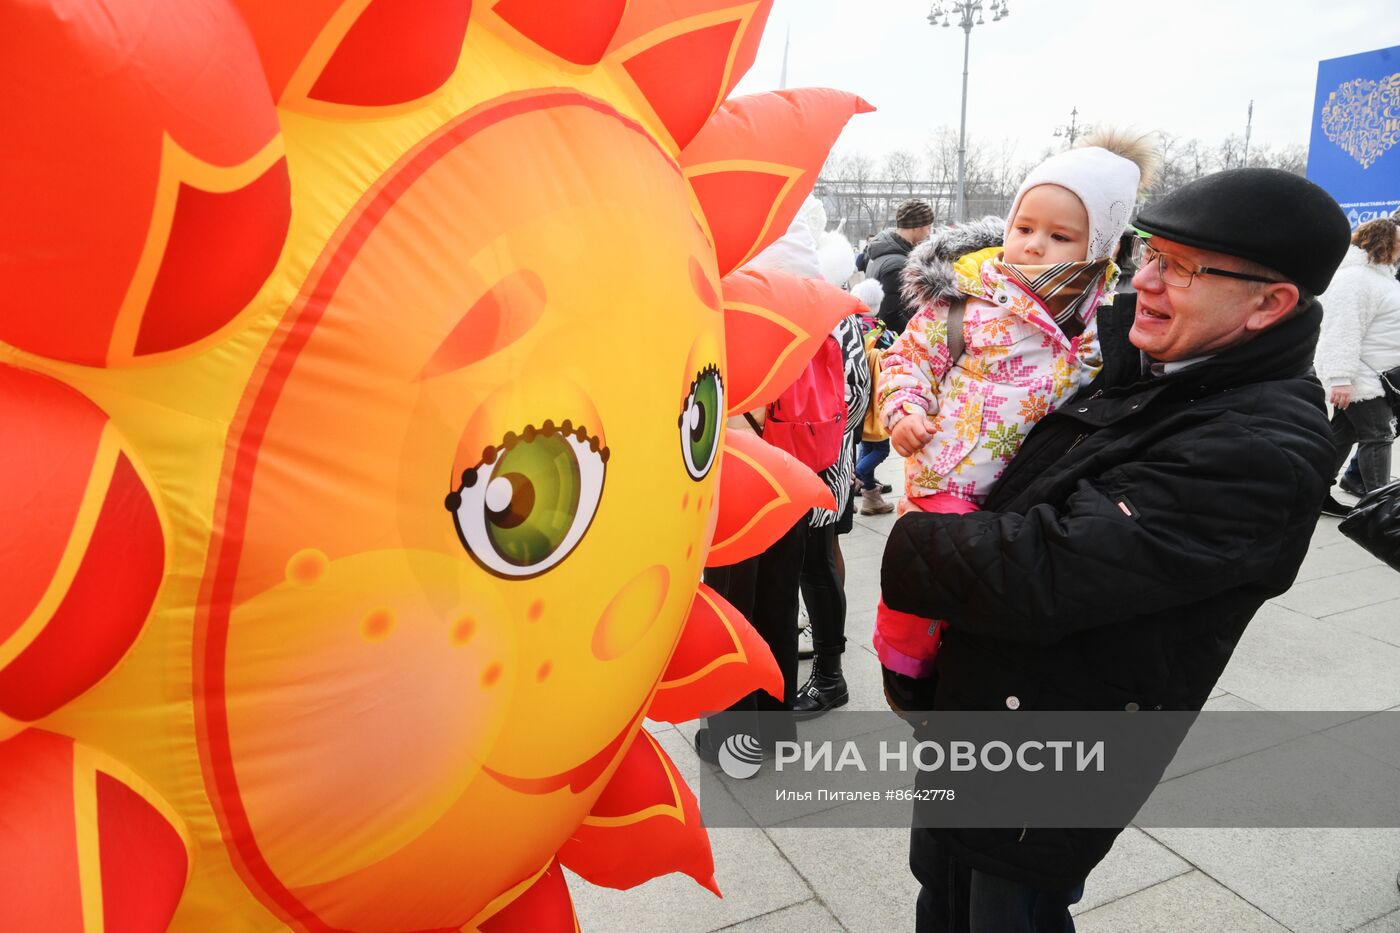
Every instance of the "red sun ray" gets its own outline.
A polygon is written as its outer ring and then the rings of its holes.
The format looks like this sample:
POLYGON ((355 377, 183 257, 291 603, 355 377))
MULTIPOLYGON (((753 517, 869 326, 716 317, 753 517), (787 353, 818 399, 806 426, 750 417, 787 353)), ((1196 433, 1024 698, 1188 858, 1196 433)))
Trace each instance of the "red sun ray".
POLYGON ((95 777, 104 928, 115 933, 162 929, 168 925, 183 892, 187 874, 188 856, 183 839, 156 808, 136 791, 110 775, 98 772, 95 777))
POLYGON ((652 2, 631 2, 617 30, 610 51, 624 50, 629 53, 653 43, 648 39, 669 37, 685 30, 684 25, 710 25, 722 21, 733 21, 740 24, 732 48, 732 60, 727 79, 722 87, 721 96, 727 95, 753 64, 774 0, 652 0, 652 2))
POLYGON ((107 930, 126 931, 166 929, 186 884, 189 858, 186 836, 166 818, 167 807, 133 777, 108 772, 115 763, 69 738, 31 728, 0 744, 0 826, 4 826, 6 845, 0 847, 0 930, 80 930, 91 913, 104 920, 107 930))
POLYGON ((627 0, 595 0, 589 3, 579 3, 575 0, 498 0, 492 10, 519 33, 546 51, 576 65, 593 66, 602 59, 627 7, 627 0))
POLYGON ((743 269, 726 276, 721 282, 728 354, 726 388, 730 401, 729 416, 753 410, 771 402, 797 378, 824 338, 841 319, 864 310, 860 302, 848 293, 825 282, 774 270, 743 269))
POLYGON ((718 895, 709 840, 700 819, 698 802, 669 758, 649 732, 641 731, 588 815, 559 852, 561 863, 592 883, 615 888, 630 888, 664 874, 681 871, 718 895))
POLYGON ((12 456, 0 457, 0 479, 10 517, 23 514, 28 521, 8 522, 0 536, 0 552, 5 553, 5 597, 0 599, 0 713, 25 722, 44 717, 95 685, 118 663, 142 631, 165 572, 165 536, 152 496, 104 413, 77 391, 46 376, 0 364, 0 449, 12 456))
POLYGON ((472 0, 371 0, 355 13, 352 0, 299 0, 295 3, 269 3, 264 0, 233 0, 253 37, 273 99, 282 105, 301 110, 305 98, 337 105, 373 108, 404 104, 424 97, 439 89, 453 74, 461 53, 473 5, 472 0))
POLYGON ((715 246, 721 274, 728 274, 779 237, 787 229, 803 200, 811 191, 832 144, 853 114, 872 112, 874 108, 858 96, 829 89, 794 89, 736 98, 725 102, 680 154, 679 161, 696 194, 715 246))
POLYGON ((701 584, 670 662, 660 682, 647 715, 656 721, 679 722, 692 720, 712 711, 726 708, 740 698, 757 689, 762 689, 779 699, 784 691, 782 676, 767 645, 740 612, 709 587, 701 584))
POLYGON ((645 96, 678 147, 682 148, 692 140, 713 112, 724 84, 729 51, 738 32, 738 21, 729 21, 680 35, 646 49, 623 61, 623 67, 645 96), (676 61, 686 61, 690 66, 678 72, 674 66, 676 61))
POLYGON ((211 192, 181 183, 165 250, 141 321, 134 352, 138 356, 165 351, 192 344, 222 327, 251 301, 271 273, 281 253, 291 214, 290 182, 285 159, 278 159, 260 177, 234 192, 211 192), (212 254, 221 257, 218 263, 208 262, 212 254))
POLYGON ((374 0, 358 16, 315 81, 309 96, 316 100, 358 106, 373 107, 404 103, 424 97, 441 87, 453 73, 462 49, 472 5, 471 0, 374 0))
POLYGON ((205 336, 230 323, 262 284, 282 247, 290 209, 285 164, 267 166, 264 156, 279 147, 280 126, 256 50, 236 10, 224 0, 191 0, 179 3, 0 3, 0 35, 11 37, 0 56, 0 84, 25 91, 7 94, 0 112, 0 136, 7 140, 2 173, 4 221, 0 226, 0 271, 6 284, 4 311, 0 313, 0 341, 39 356, 97 367, 131 364, 131 341, 115 341, 147 313, 145 297, 155 266, 163 268, 163 297, 178 303, 178 322, 159 307, 151 309, 164 348, 205 336), (166 243, 172 180, 194 188, 181 197, 179 228, 166 243), (166 289, 187 274, 201 276, 199 290, 166 289))
POLYGON ((835 509, 835 502, 830 490, 810 468, 752 434, 738 430, 727 432, 723 455, 714 536, 705 566, 726 566, 759 554, 774 542, 811 508, 835 509))
POLYGON ((618 28, 609 53, 654 113, 677 151, 687 146, 753 62, 762 30, 771 8, 772 0, 741 2, 730 0, 674 0, 656 3, 631 3, 618 28))
POLYGON ((562 869, 556 858, 532 884, 500 910, 478 924, 467 928, 482 933, 515 933, 519 931, 573 931, 577 933, 579 929, 562 869))

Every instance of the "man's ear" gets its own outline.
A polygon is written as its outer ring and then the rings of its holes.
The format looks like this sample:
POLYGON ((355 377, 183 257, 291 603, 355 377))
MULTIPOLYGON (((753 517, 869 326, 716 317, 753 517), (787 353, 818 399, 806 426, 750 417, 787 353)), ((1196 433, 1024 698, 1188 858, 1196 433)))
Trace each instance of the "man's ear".
POLYGON ((1289 282, 1264 284, 1251 298, 1253 309, 1246 322, 1246 330, 1258 332, 1269 329, 1284 319, 1291 313, 1298 303, 1299 293, 1297 286, 1289 282))

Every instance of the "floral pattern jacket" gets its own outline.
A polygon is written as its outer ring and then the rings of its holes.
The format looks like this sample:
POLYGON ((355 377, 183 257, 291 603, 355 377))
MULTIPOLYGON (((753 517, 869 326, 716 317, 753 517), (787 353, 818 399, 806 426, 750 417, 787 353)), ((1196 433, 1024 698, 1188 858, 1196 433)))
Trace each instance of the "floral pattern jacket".
POLYGON ((936 234, 913 251, 904 273, 905 298, 919 310, 893 345, 882 356, 877 398, 883 423, 890 429, 907 414, 924 413, 931 419, 935 438, 905 464, 906 493, 914 498, 944 492, 980 505, 1033 426, 1096 376, 1101 367, 1096 309, 1110 302, 1117 269, 1112 265, 1085 306, 1085 329, 1077 338, 1066 337, 1039 299, 996 270, 1003 228, 1000 219, 988 218, 936 234), (958 296, 966 299, 962 325, 965 349, 959 360, 950 359, 947 311, 958 296))

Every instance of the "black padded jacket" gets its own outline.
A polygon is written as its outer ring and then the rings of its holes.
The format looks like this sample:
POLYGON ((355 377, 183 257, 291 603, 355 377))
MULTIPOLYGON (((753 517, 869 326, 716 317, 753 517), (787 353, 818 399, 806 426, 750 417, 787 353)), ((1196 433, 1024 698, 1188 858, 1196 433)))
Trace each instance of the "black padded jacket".
POLYGON ((877 316, 895 334, 901 333, 916 309, 912 309, 906 302, 902 293, 902 272, 914 245, 892 230, 885 230, 872 241, 867 251, 867 276, 877 279, 885 291, 877 316))
MULTIPOLYGON (((1303 560, 1329 484, 1332 451, 1322 389, 1310 366, 1323 312, 1317 302, 1254 340, 1167 376, 1143 377, 1140 353, 1126 340, 1132 317, 1107 306, 1099 313, 1106 368, 1092 384, 1036 425, 978 513, 961 516, 915 513, 900 518, 891 532, 882 567, 883 598, 890 607, 948 621, 932 693, 934 710, 1200 710, 1252 617, 1265 601, 1288 590, 1303 560)), ((930 829, 964 861, 975 868, 1038 886, 1059 888, 1083 879, 1110 848, 1118 830, 930 829)))

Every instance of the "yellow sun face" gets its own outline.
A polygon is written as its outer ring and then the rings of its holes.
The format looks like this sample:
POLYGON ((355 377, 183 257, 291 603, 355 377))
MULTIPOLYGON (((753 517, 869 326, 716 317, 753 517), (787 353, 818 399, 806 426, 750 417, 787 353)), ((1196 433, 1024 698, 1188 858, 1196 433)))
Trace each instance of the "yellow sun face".
MULTIPOLYGON (((722 323, 713 253, 690 211, 680 170, 636 123, 582 95, 555 92, 473 112, 429 140, 386 179, 382 194, 354 216, 325 266, 337 279, 307 283, 307 338, 283 346, 270 365, 288 374, 247 404, 256 460, 289 468, 252 471, 245 510, 228 518, 242 545, 226 638, 227 752, 253 837, 273 873, 335 925, 372 913, 396 864, 417 864, 428 851, 462 866, 488 890, 501 890, 538 868, 539 848, 555 849, 585 815, 638 724, 693 598, 709 534, 722 429, 722 323), (560 165, 549 186, 513 170, 522 150, 560 165), (299 775, 296 794, 284 794, 276 774, 250 773, 261 760, 299 775), (339 729, 345 708, 369 707, 354 731, 339 729), (365 746, 365 736, 395 736, 393 751, 365 746), (308 826, 305 808, 318 800, 327 816, 308 826), (519 831, 526 824, 557 835, 551 842, 519 831), (336 382, 355 373, 350 401, 336 382), (420 236, 423 217, 436 218, 432 237, 420 236), (485 192, 472 182, 483 175, 500 181, 485 192), (300 465, 333 464, 333 476, 300 465)), ((396 879, 426 911, 461 901, 461 884, 452 875, 396 879)))
MULTIPOLYGON (((681 0, 673 4, 447 3, 438 20, 387 0, 325 0, 286 14, 242 4, 248 28, 276 108, 227 125, 248 136, 242 168, 190 169, 190 154, 166 142, 151 184, 157 218, 133 249, 112 309, 75 304, 78 324, 114 318, 112 343, 68 344, 41 329, 0 330, 0 420, 21 442, 54 447, 54 466, 9 478, 21 501, 29 483, 74 534, 33 536, 23 599, 0 615, 0 807, 7 774, 69 773, 71 786, 49 788, 71 810, 95 786, 97 818, 79 820, 74 888, 84 917, 125 908, 96 894, 118 870, 93 855, 140 812, 153 829, 121 847, 163 885, 141 908, 177 928, 202 929, 236 915, 247 929, 557 928, 572 917, 559 865, 619 887, 677 869, 711 885, 712 865, 693 796, 640 724, 645 716, 679 721, 774 683, 772 660, 745 621, 699 582, 703 566, 754 554, 825 495, 814 477, 754 439, 728 440, 724 417, 772 398, 844 310, 843 299, 773 279, 721 279, 785 228, 840 127, 864 102, 831 91, 768 97, 743 110, 715 111, 753 56, 767 1, 681 0), (170 311, 199 292, 187 246, 265 202, 267 223, 245 222, 228 241, 263 240, 206 274, 221 305, 191 318, 170 311), (99 591, 116 621, 96 639, 72 626, 99 591), (103 564, 121 515, 133 535, 124 575, 103 564)), ((200 0, 238 21, 228 0, 200 0)))

